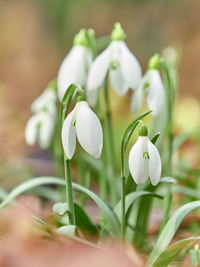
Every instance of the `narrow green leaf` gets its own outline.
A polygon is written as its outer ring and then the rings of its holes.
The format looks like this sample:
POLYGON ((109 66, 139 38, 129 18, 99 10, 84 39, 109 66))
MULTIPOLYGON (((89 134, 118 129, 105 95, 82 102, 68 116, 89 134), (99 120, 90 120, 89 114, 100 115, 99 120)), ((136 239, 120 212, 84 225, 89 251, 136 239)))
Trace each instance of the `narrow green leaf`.
POLYGON ((99 235, 99 232, 97 227, 90 219, 82 207, 76 203, 74 203, 75 212, 76 222, 77 227, 80 229, 87 238, 92 238, 93 241, 94 239, 94 237, 99 235))
POLYGON ((6 198, 7 194, 7 192, 2 188, 0 188, 0 200, 4 200, 6 198))
MULTIPOLYGON (((148 195, 153 197, 162 198, 164 198, 160 195, 156 194, 152 192, 144 191, 137 191, 139 192, 135 192, 129 193, 130 194, 126 195, 125 200, 125 214, 126 214, 131 206, 137 198, 143 196, 148 195)), ((114 211, 120 220, 121 212, 121 201, 119 201, 116 206, 115 205, 114 211)))
POLYGON ((172 192, 180 193, 188 196, 191 197, 198 199, 200 199, 200 193, 199 191, 192 188, 186 187, 187 186, 176 185, 176 184, 172 186, 172 192))
POLYGON ((175 178, 171 177, 163 177, 161 178, 159 183, 173 183, 177 180, 175 178))
POLYGON ((160 135, 160 132, 158 132, 151 140, 151 141, 154 145, 158 139, 160 135))
POLYGON ((174 213, 170 218, 167 223, 160 235, 156 243, 154 248, 151 253, 148 262, 148 266, 152 266, 159 257, 165 250, 169 244, 176 232, 178 228, 183 220, 187 215, 189 213, 195 209, 200 207, 200 201, 195 201, 186 204, 182 206, 177 210, 174 213))
MULTIPOLYGON (((106 221, 107 221, 106 228, 108 228, 109 232, 114 235, 118 235, 120 232, 120 225, 119 221, 117 217, 108 204, 104 201, 97 195, 95 193, 84 187, 73 182, 72 186, 73 190, 86 194, 89 197, 95 202, 102 212, 106 221)), ((16 187, 11 191, 0 205, 0 208, 3 208, 5 206, 15 198, 19 195, 35 187, 43 185, 51 184, 55 184, 64 186, 66 185, 64 180, 60 178, 54 177, 45 176, 43 177, 39 177, 30 179, 30 180, 23 183, 16 187)))
POLYGON ((153 266, 156 267, 160 267, 160 266, 164 267, 168 266, 168 265, 175 257, 181 250, 187 246, 191 246, 192 245, 196 242, 200 240, 200 236, 196 237, 193 237, 181 240, 177 242, 176 242, 167 248, 158 258, 154 263, 153 266))

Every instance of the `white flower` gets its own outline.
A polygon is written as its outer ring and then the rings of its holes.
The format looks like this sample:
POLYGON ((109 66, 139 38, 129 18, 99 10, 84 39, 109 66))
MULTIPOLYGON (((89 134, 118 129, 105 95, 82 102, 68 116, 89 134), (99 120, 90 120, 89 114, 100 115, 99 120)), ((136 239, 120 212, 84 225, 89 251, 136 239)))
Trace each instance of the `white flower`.
POLYGON ((50 105, 52 105, 56 106, 57 98, 57 96, 55 90, 51 89, 52 88, 48 88, 44 90, 44 91, 39 97, 35 99, 31 105, 31 111, 34 113, 38 112, 47 107, 50 105))
POLYGON ((33 145, 37 142, 38 142, 41 148, 46 149, 51 145, 52 138, 54 133, 55 121, 49 113, 41 111, 42 112, 38 112, 35 114, 28 120, 25 131, 25 139, 28 145, 33 145))
POLYGON ((160 157, 159 153, 157 149, 151 142, 147 136, 139 136, 138 140, 132 148, 129 155, 129 166, 130 172, 136 184, 142 184, 146 182, 149 177, 153 186, 157 185, 160 179, 162 166, 160 157))
POLYGON ((163 109, 165 100, 165 92, 163 83, 158 70, 156 69, 149 69, 145 74, 141 80, 139 88, 133 93, 131 101, 131 109, 133 113, 137 113, 142 104, 145 92, 147 92, 146 101, 149 108, 149 109, 154 110, 152 113, 153 116, 157 116, 163 109))
POLYGON ((96 158, 99 158, 101 154, 103 142, 103 137, 102 128, 99 119, 91 109, 86 101, 79 101, 76 105, 72 112, 68 114, 63 124, 62 131, 62 142, 65 153, 67 158, 71 159, 74 154, 76 146, 76 135, 80 144, 83 148, 85 150, 91 155, 96 158))
POLYGON ((124 41, 125 37, 120 25, 117 23, 112 33, 113 37, 111 42, 107 48, 98 56, 96 58, 92 64, 89 71, 86 89, 87 89, 87 100, 89 101, 90 105, 94 106, 96 102, 98 95, 98 91, 99 87, 103 86, 104 81, 107 73, 109 72, 109 79, 111 86, 119 95, 125 95, 129 88, 133 89, 138 88, 141 77, 141 69, 140 65, 138 61, 134 55, 128 48, 124 41), (115 33, 116 30, 117 36, 115 33))
POLYGON ((58 97, 61 102, 66 90, 70 84, 74 83, 79 85, 84 88, 86 84, 87 74, 90 65, 92 61, 93 57, 91 49, 87 47, 87 42, 85 34, 85 30, 83 29, 76 35, 74 41, 74 45, 70 51, 64 59, 59 69, 57 79, 57 83, 58 97))

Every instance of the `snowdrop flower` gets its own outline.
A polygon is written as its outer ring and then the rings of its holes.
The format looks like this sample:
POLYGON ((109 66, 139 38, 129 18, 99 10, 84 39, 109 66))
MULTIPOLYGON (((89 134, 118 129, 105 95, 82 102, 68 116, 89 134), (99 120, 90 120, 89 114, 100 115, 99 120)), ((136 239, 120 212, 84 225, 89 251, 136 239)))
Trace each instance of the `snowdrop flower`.
POLYGON ((165 100, 165 92, 164 87, 158 68, 159 55, 155 54, 150 60, 149 68, 143 77, 141 81, 138 89, 133 93, 131 101, 131 109, 133 113, 137 113, 142 104, 145 92, 147 93, 146 100, 148 108, 154 111, 152 113, 153 116, 157 116, 163 109, 165 100))
POLYGON ((85 150, 91 155, 96 158, 99 158, 101 154, 103 142, 103 137, 102 128, 99 119, 91 109, 86 101, 78 101, 74 109, 68 115, 64 121, 62 129, 62 142, 65 153, 68 159, 72 158, 74 154, 76 146, 76 136, 83 149, 85 150))
POLYGON ((136 143, 135 144, 132 148, 129 155, 129 166, 130 172, 136 184, 142 184, 146 182, 149 177, 153 186, 157 185, 160 179, 162 166, 160 156, 158 151, 156 147, 152 144, 147 135, 148 135, 148 131, 146 126, 142 125, 139 132, 139 137, 136 143))
POLYGON ((138 88, 141 77, 141 68, 139 63, 135 56, 131 52, 124 41, 126 36, 120 24, 116 23, 112 32, 111 37, 111 42, 107 48, 98 56, 96 58, 91 65, 88 76, 87 85, 86 87, 87 91, 87 99, 91 106, 94 106, 97 100, 98 94, 98 88, 102 86, 108 73, 111 86, 119 95, 125 95, 129 88, 133 89, 138 88))
POLYGON ((44 111, 40 111, 35 114, 31 117, 27 123, 25 131, 25 139, 28 145, 32 146, 37 142, 38 142, 41 148, 46 149, 51 145, 51 143, 54 131, 55 123, 52 117, 49 113, 44 111))
POLYGON ((49 148, 52 142, 52 140, 57 120, 57 96, 55 88, 55 82, 51 82, 41 95, 37 98, 35 99, 31 105, 31 110, 34 114, 29 120, 27 123, 25 131, 25 139, 28 145, 33 145, 37 142, 38 142, 40 147, 44 149, 45 149, 49 148))
POLYGON ((87 73, 93 57, 91 49, 88 46, 88 41, 86 35, 86 31, 87 30, 83 29, 75 36, 72 49, 70 51, 64 59, 60 66, 58 73, 57 79, 58 97, 61 102, 63 100, 62 99, 69 85, 73 83, 78 84, 82 87, 85 87, 87 75, 87 73))

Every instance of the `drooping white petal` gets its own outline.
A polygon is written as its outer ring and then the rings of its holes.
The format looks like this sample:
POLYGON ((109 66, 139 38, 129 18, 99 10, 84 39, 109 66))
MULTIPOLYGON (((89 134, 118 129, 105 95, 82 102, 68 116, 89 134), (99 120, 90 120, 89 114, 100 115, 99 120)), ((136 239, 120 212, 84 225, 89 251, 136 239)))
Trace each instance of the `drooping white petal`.
POLYGON ((76 134, 75 123, 76 117, 75 119, 76 112, 76 108, 70 113, 69 113, 64 122, 62 128, 62 134, 61 132, 62 139, 62 143, 64 151, 67 157, 67 158, 71 159, 73 156, 75 151, 76 145, 76 134))
POLYGON ((150 140, 148 140, 147 143, 150 160, 149 163, 149 169, 150 179, 153 186, 157 185, 159 181, 160 180, 162 167, 160 155, 156 147, 152 144, 150 140))
POLYGON ((125 81, 129 88, 134 89, 138 88, 142 77, 142 73, 140 64, 139 62, 133 53, 130 51, 125 43, 126 42, 121 41, 120 43, 121 47, 121 58, 120 63, 123 76, 125 81))
POLYGON ((96 58, 91 65, 89 70, 86 88, 89 96, 90 91, 94 91, 98 90, 99 87, 102 86, 106 76, 106 74, 108 70, 111 58, 110 57, 110 48, 108 47, 99 55, 96 58))
POLYGON ((143 90, 144 83, 144 81, 145 83, 144 78, 143 78, 140 83, 140 85, 138 89, 134 90, 133 94, 132 92, 131 105, 131 112, 134 114, 138 112, 142 104, 144 96, 144 88, 143 90))
POLYGON ((147 137, 139 137, 137 141, 133 147, 132 148, 129 155, 129 168, 132 176, 134 180, 137 184, 141 184, 145 183, 149 176, 149 160, 146 153, 148 153, 147 142, 147 137))
POLYGON ((147 77, 149 84, 147 96, 147 104, 149 108, 150 109, 154 110, 152 113, 153 116, 157 116, 162 110, 164 106, 165 95, 164 86, 162 81, 158 70, 152 69, 150 70, 148 70, 147 77))
POLYGON ((52 102, 50 102, 45 108, 44 110, 50 115, 53 121, 56 121, 57 119, 58 111, 57 104, 52 102))
POLYGON ((86 95, 87 101, 91 107, 94 107, 97 101, 99 93, 99 90, 97 89, 95 90, 86 90, 86 95))
POLYGON ((54 118, 50 114, 46 112, 42 112, 41 117, 40 127, 39 130, 38 141, 41 148, 45 149, 49 148, 52 142, 52 140, 55 128, 55 122, 54 118))
POLYGON ((123 95, 126 94, 126 93, 129 88, 129 87, 124 79, 124 77, 122 73, 121 66, 119 66, 118 69, 114 70, 110 70, 109 74, 109 78, 111 86, 119 95, 123 95))
POLYGON ((38 131, 41 117, 37 115, 39 114, 36 114, 32 116, 28 121, 26 125, 25 132, 25 139, 27 144, 31 146, 35 144, 37 140, 38 135, 38 131))
POLYGON ((88 153, 96 158, 100 158, 102 149, 103 141, 103 137, 102 128, 99 119, 91 109, 86 101, 82 101, 77 104, 76 119, 76 131, 78 140, 80 144, 88 153))
POLYGON ((48 106, 49 103, 56 103, 56 98, 57 98, 56 94, 53 90, 49 89, 46 89, 40 96, 35 99, 31 105, 31 111, 35 113, 36 112, 40 111, 47 106, 48 106))
POLYGON ((123 48, 123 43, 125 42, 119 41, 112 41, 110 44, 111 64, 111 66, 114 62, 114 65, 116 65, 116 69, 112 69, 112 67, 110 69, 109 74, 109 78, 111 86, 119 95, 125 95, 128 90, 131 87, 129 82, 126 78, 122 67, 123 59, 122 60, 123 54, 122 52, 123 48))
POLYGON ((66 56, 61 65, 58 72, 57 82, 58 92, 58 96, 61 102, 66 90, 71 83, 79 84, 80 86, 84 87, 86 82, 87 72, 87 62, 86 58, 89 52, 88 53, 88 48, 85 47, 80 45, 75 45, 77 46, 73 46, 73 47, 67 56, 66 56))

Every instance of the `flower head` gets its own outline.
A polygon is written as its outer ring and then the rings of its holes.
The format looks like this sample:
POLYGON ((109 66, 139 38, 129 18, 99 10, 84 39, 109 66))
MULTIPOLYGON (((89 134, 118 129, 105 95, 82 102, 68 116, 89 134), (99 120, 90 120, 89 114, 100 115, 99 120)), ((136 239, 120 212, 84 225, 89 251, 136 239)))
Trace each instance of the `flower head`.
POLYGON ((62 99, 68 86, 73 83, 78 84, 82 87, 85 87, 87 75, 87 73, 93 57, 91 49, 88 47, 88 43, 86 35, 86 31, 87 30, 83 29, 75 36, 72 49, 70 51, 64 59, 60 66, 58 73, 57 79, 58 95, 60 101, 62 101, 62 99))
POLYGON ((31 146, 38 142, 41 148, 46 149, 51 145, 52 138, 54 132, 55 124, 54 120, 50 114, 44 111, 42 111, 33 115, 28 121, 25 130, 25 137, 27 144, 31 146))
POLYGON ((131 101, 131 109, 133 113, 137 113, 142 104, 145 93, 146 93, 146 101, 149 108, 149 109, 153 110, 152 115, 156 116, 163 110, 165 98, 165 92, 164 87, 158 68, 158 59, 157 54, 156 54, 149 63, 149 68, 142 78, 139 86, 137 90, 133 93, 131 101))
POLYGON ((133 89, 138 87, 141 77, 141 68, 139 63, 135 56, 131 52, 124 41, 126 36, 120 24, 116 23, 114 27, 113 31, 111 35, 111 42, 107 48, 98 56, 96 58, 91 65, 88 76, 87 85, 86 87, 87 91, 87 98, 89 102, 92 106, 95 105, 97 98, 98 94, 98 90, 103 84, 107 73, 108 73, 111 86, 119 95, 123 95, 127 92, 129 88, 133 89))
POLYGON ((48 149, 51 144, 57 119, 57 97, 56 92, 54 87, 53 86, 52 88, 50 83, 49 86, 39 97, 35 99, 31 105, 31 110, 34 114, 33 115, 28 121, 25 130, 25 139, 28 145, 34 145, 37 141, 42 149, 48 149))
POLYGON ((62 142, 65 153, 67 158, 71 159, 74 154, 76 146, 76 136, 83 149, 85 150, 91 155, 96 158, 99 158, 101 154, 103 142, 103 137, 102 128, 99 119, 91 109, 86 101, 78 101, 74 109, 68 115, 65 120, 63 124, 62 131, 62 142))
POLYGON ((133 147, 132 148, 129 155, 129 166, 130 172, 136 184, 142 184, 146 182, 149 177, 153 186, 157 185, 160 179, 162 166, 160 157, 159 153, 157 149, 151 142, 148 137, 147 138, 148 132, 147 127, 143 125, 140 129, 139 135, 140 135, 137 141, 133 147))

